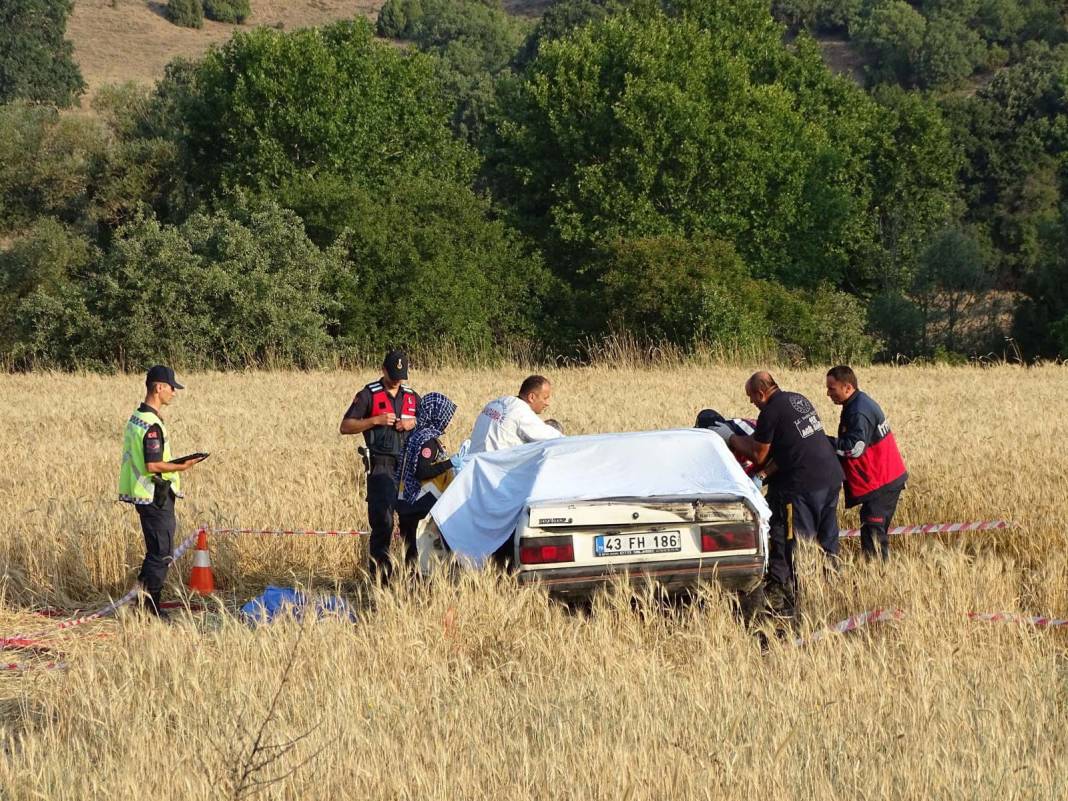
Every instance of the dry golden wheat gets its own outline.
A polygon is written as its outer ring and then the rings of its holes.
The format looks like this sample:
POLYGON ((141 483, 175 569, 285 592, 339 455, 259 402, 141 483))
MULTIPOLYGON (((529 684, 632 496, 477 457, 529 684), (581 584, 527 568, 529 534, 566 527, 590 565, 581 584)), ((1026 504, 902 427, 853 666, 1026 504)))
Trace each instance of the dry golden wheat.
MULTIPOLYGON (((267 744, 309 736, 255 777, 265 780, 315 758, 281 782, 259 786, 263 797, 315 799, 358 798, 900 798, 1059 799, 1068 796, 1065 633, 966 622, 968 610, 1068 614, 1068 560, 1062 522, 1068 512, 1068 428, 1062 410, 1068 379, 1064 368, 866 368, 860 377, 895 425, 913 478, 897 515, 901 524, 1005 517, 1020 524, 1012 531, 895 540, 891 565, 873 568, 848 558, 840 579, 826 582, 816 553, 802 553, 804 632, 871 607, 901 606, 906 619, 801 648, 775 642, 766 656, 731 619, 725 601, 712 589, 703 604, 673 614, 610 592, 587 614, 571 614, 539 593, 481 573, 419 591, 375 594, 355 625, 329 620, 307 625, 267 732, 267 744)), ((229 777, 247 736, 264 719, 297 631, 294 623, 249 630, 221 608, 165 626, 126 613, 48 639, 67 656, 68 670, 0 673, 0 798, 200 798, 234 793, 229 777)), ((0 637, 55 627, 27 610, 37 605, 90 606, 129 587, 143 554, 135 514, 113 500, 122 425, 140 398, 137 377, 0 376, 0 565, 3 569, 0 637)), ((178 506, 181 531, 200 523, 252 526, 364 527, 365 519, 353 439, 335 433, 346 403, 371 373, 194 374, 166 416, 177 450, 210 449, 212 458, 186 475, 189 499, 178 506)), ((572 433, 688 426, 702 406, 747 414, 742 367, 659 370, 577 369, 556 372, 553 414, 572 433)), ((225 601, 242 600, 271 582, 351 590, 362 558, 356 542, 215 537, 211 553, 225 601)), ((416 389, 444 391, 461 406, 447 440, 455 446, 486 399, 515 390, 524 373, 513 367, 492 372, 449 369, 413 373, 416 389)), ((810 395, 830 428, 838 415, 821 392, 822 370, 780 371, 779 384, 810 395)))

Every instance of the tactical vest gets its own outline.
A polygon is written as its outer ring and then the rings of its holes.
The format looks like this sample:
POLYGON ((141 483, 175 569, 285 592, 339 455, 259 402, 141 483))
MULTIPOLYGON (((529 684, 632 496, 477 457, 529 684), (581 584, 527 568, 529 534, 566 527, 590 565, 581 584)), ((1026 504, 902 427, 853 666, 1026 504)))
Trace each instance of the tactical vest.
MULTIPOLYGON (((398 457, 402 454, 409 432, 401 432, 390 426, 375 426, 364 433, 366 444, 373 455, 398 457)), ((391 396, 381 383, 376 381, 369 384, 365 387, 371 394, 371 408, 369 413, 371 417, 381 414, 396 414, 395 397, 391 396)), ((417 395, 403 383, 397 391, 401 401, 400 419, 414 419, 417 411, 417 395)))
MULTIPOLYGON (((154 424, 160 427, 164 439, 163 446, 163 462, 171 461, 170 441, 162 420, 155 414, 138 410, 133 413, 125 427, 123 450, 119 481, 119 500, 139 505, 151 504, 155 496, 155 485, 152 474, 148 472, 144 457, 144 437, 154 424)), ((162 480, 169 482, 175 495, 181 497, 180 488, 180 474, 176 472, 157 474, 162 480)))

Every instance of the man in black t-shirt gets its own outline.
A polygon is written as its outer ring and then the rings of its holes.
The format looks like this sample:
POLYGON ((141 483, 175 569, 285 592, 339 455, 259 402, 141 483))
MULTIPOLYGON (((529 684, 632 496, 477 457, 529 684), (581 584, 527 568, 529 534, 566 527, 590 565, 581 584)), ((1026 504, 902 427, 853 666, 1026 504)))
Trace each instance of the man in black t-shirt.
MULTIPOLYGON (((345 414, 340 426, 340 434, 363 434, 369 454, 369 472, 367 478, 367 507, 371 531, 369 547, 371 577, 387 584, 392 572, 389 550, 398 498, 398 487, 395 472, 409 433, 415 427, 419 396, 402 382, 408 378, 408 357, 401 351, 394 350, 387 354, 383 363, 381 379, 371 382, 357 393, 345 414)), ((416 556, 415 535, 418 519, 405 514, 399 516, 399 527, 406 544, 406 561, 414 562, 416 556)))
POLYGON ((837 559, 839 536, 836 509, 843 479, 842 469, 826 435, 821 421, 811 402, 800 394, 781 390, 770 373, 760 371, 749 378, 745 388, 749 399, 760 411, 753 436, 732 435, 726 438, 731 451, 761 466, 771 460, 774 466, 769 472, 767 501, 771 509, 768 579, 769 602, 782 613, 792 615, 796 610, 796 578, 794 574, 794 534, 816 538, 832 561, 837 559))

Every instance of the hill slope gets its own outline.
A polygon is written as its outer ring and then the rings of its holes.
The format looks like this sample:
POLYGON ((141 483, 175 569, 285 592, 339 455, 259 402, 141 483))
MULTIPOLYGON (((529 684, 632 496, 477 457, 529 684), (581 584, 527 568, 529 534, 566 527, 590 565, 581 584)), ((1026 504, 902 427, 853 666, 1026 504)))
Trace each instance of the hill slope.
POLYGON ((212 45, 226 41, 235 31, 262 25, 280 27, 287 30, 318 25, 356 16, 375 18, 384 0, 250 0, 253 13, 245 27, 206 21, 200 30, 179 27, 168 21, 164 14, 164 3, 141 0, 76 0, 68 25, 67 35, 74 45, 75 58, 87 83, 87 91, 81 102, 84 107, 103 84, 133 81, 149 84, 161 77, 167 62, 178 56, 197 57, 212 45))

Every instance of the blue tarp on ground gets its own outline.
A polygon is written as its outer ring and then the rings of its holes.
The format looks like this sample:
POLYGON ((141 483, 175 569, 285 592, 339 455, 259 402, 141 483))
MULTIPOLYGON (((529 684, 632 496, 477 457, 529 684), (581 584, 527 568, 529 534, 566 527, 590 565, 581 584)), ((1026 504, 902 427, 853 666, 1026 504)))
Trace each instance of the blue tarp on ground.
POLYGON ((299 620, 307 611, 311 611, 316 618, 332 615, 355 620, 355 615, 346 602, 335 596, 323 596, 310 599, 303 592, 290 588, 268 586, 260 596, 249 601, 240 609, 244 619, 253 624, 271 622, 281 615, 290 615, 299 620))

